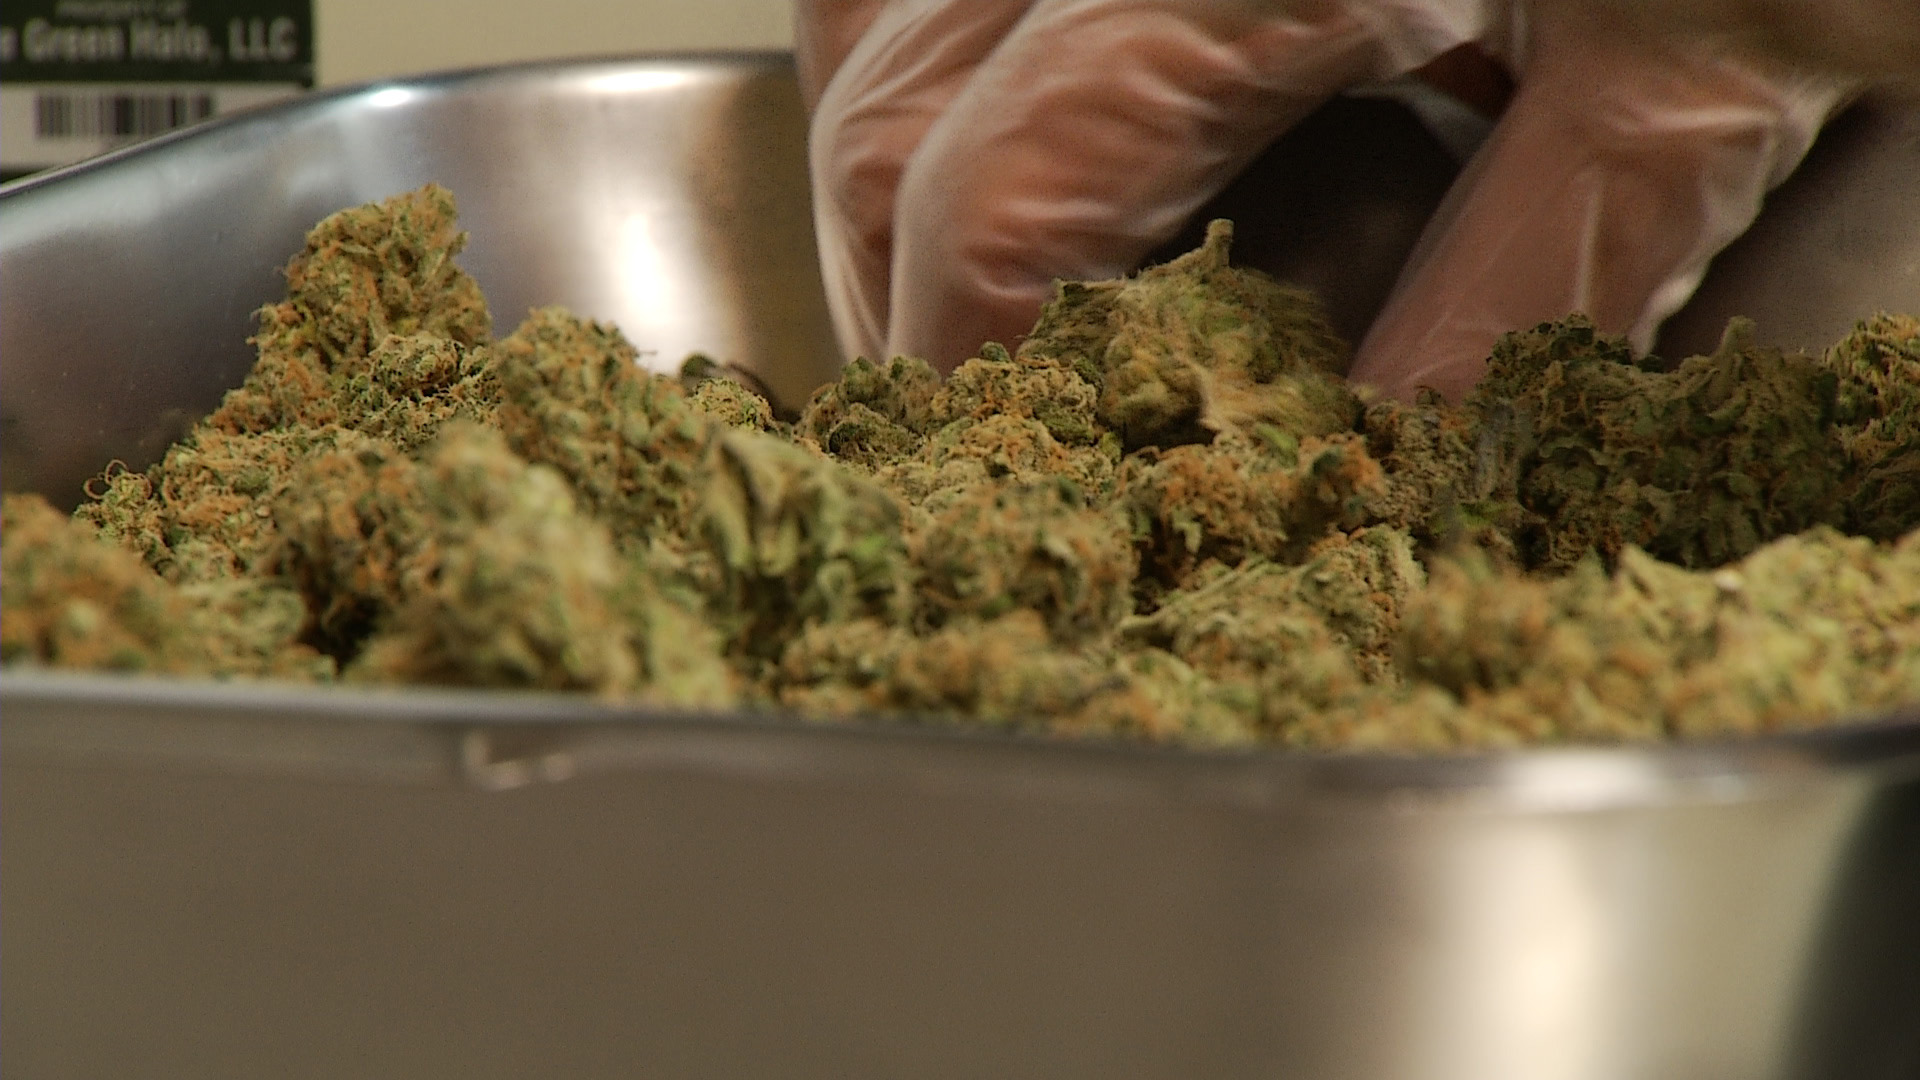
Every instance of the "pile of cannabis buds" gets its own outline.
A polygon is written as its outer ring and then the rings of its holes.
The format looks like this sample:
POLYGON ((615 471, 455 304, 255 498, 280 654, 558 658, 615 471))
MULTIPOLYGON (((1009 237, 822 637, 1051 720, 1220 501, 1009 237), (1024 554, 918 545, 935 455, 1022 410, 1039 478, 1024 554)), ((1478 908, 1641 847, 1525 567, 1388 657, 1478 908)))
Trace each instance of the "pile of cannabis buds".
POLYGON ((241 386, 146 473, 110 468, 71 518, 29 495, 4 501, 4 661, 11 664, 299 680, 542 688, 682 705, 759 708, 1206 742, 1423 749, 1744 733, 1836 721, 1920 699, 1920 319, 1878 315, 1817 358, 1756 347, 1739 321, 1716 352, 1665 369, 1575 318, 1507 336, 1465 403, 1366 401, 1339 378, 1347 356, 1308 296, 1227 264, 1228 227, 1216 224, 1202 249, 1124 281, 1063 285, 1016 353, 990 344, 946 380, 915 359, 853 363, 788 426, 735 381, 647 374, 616 330, 546 308, 496 342, 479 289, 452 261, 463 245, 448 192, 432 187, 322 221, 287 270, 288 300, 262 310, 256 367, 241 386))

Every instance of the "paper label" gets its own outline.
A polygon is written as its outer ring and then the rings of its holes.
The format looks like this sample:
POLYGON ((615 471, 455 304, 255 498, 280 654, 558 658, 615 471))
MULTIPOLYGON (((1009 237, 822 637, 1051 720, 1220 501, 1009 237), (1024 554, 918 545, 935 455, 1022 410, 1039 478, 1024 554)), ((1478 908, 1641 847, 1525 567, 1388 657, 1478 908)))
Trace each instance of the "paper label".
POLYGON ((0 16, 0 171, 9 176, 69 163, 176 128, 296 94, 313 85, 312 0, 9 0, 0 16))

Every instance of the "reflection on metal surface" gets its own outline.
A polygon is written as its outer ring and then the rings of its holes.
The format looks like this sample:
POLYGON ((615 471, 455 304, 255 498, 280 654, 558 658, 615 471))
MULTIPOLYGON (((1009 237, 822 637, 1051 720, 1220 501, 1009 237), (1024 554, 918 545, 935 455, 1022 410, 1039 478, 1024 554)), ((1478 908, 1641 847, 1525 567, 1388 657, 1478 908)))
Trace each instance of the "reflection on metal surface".
MULTIPOLYGON (((672 252, 683 248, 695 238, 672 235, 665 244, 656 232, 673 228, 666 216, 644 208, 629 211, 610 233, 614 250, 604 259, 623 298, 626 311, 618 322, 631 341, 648 342, 670 336, 677 322, 688 320, 709 321, 713 317, 703 299, 712 293, 689 288, 686 273, 672 252)), ((656 349, 645 349, 641 362, 663 374, 676 371, 685 354, 664 354, 656 349)))
MULTIPOLYGON (((425 1077, 663 1074, 825 1076, 1352 1076, 1378 1080, 1604 1080, 1701 1075, 1813 1080, 1828 1074, 1795 1061, 1907 1062, 1920 1041, 1900 1022, 1920 1001, 1907 966, 1883 960, 1920 950, 1920 879, 1906 870, 1920 825, 1920 720, 1762 744, 1412 760, 1191 753, 649 713, 554 696, 215 686, 16 673, 5 684, 4 752, 4 1039, 25 1073, 57 1077, 153 1073, 243 1078, 298 1059, 322 1075, 367 1071, 425 1077), (1550 779, 1583 773, 1583 789, 1561 804, 1550 779), (1846 993, 1813 993, 1844 974, 1846 993)), ((1846 1075, 1891 1080, 1908 1074, 1875 1066, 1846 1075)))
POLYGON ((610 72, 587 77, 582 83, 588 91, 598 94, 626 94, 678 89, 689 85, 693 80, 693 75, 685 70, 659 69, 643 69, 610 72))
MULTIPOLYGON (((1594 1080, 1688 1078, 1910 1080, 1920 1063, 1920 715, 1802 736, 1690 746, 1552 750, 1428 759, 1068 745, 904 727, 805 726, 776 716, 671 714, 552 695, 202 684, 15 671, 4 677, 0 1037, 19 1076, 337 1076, 1276 1076, 1378 1080, 1594 1080)), ((457 190, 474 244, 465 258, 507 328, 526 306, 559 302, 618 324, 663 368, 695 348, 742 366, 792 405, 836 367, 813 262, 800 105, 784 58, 537 65, 347 91, 227 122, 0 193, 0 429, 8 484, 68 495, 104 459, 149 457, 246 371, 249 312, 279 291, 276 269, 322 214, 436 179, 457 190)), ((1408 185, 1299 181, 1317 199, 1351 191, 1376 253, 1407 240, 1440 171, 1408 185)), ((1287 266, 1341 249, 1338 205, 1264 249, 1287 266)), ((1337 274, 1350 319, 1391 277, 1337 274)), ((1363 161, 1382 144, 1318 133, 1363 161)), ((1865 138, 1849 153, 1916 154, 1865 138)))
POLYGON ((365 101, 367 107, 374 109, 383 109, 398 108, 412 103, 417 97, 416 91, 403 87, 389 87, 368 92, 365 101))
POLYGON ((467 783, 482 791, 504 791, 538 782, 557 783, 570 779, 578 772, 573 758, 567 751, 554 749, 552 733, 534 734, 508 729, 476 727, 465 730, 459 738, 459 759, 461 772, 467 783))
POLYGON ((1441 1007, 1433 1012, 1434 1037, 1454 1063, 1448 1072, 1461 1078, 1530 1075, 1540 1080, 1617 1075, 1618 1018, 1597 1007, 1591 988, 1620 984, 1613 965, 1629 955, 1607 936, 1613 913, 1595 910, 1602 893, 1588 877, 1592 865, 1566 830, 1520 827, 1442 867, 1439 889, 1447 920, 1463 930, 1448 937, 1447 974, 1429 989, 1441 1007), (1503 1016, 1508 1037, 1495 1041, 1467 1037, 1478 1015, 1503 1016))

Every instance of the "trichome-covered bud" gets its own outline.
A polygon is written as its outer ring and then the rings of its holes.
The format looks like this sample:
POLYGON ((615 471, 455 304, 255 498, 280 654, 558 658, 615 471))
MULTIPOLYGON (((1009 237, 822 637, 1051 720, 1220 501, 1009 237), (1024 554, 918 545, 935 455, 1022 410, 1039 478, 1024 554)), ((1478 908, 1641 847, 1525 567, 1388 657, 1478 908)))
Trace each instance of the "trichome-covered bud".
POLYGON ((713 438, 700 474, 698 515, 699 534, 721 575, 715 610, 738 624, 728 628, 737 648, 753 656, 775 656, 786 637, 809 623, 840 621, 871 614, 893 619, 905 614, 911 579, 899 511, 893 499, 876 484, 834 463, 774 437, 750 431, 728 430, 713 438))
POLYGON ((1479 544, 1511 554, 1511 536, 1528 517, 1515 499, 1510 455, 1503 453, 1501 419, 1482 424, 1473 415, 1448 406, 1439 396, 1428 391, 1411 404, 1386 399, 1367 406, 1362 424, 1368 453, 1378 461, 1384 475, 1384 488, 1368 497, 1364 515, 1368 520, 1406 530, 1426 547, 1440 548, 1459 543, 1479 544))
POLYGON ((270 507, 295 482, 300 463, 339 444, 357 445, 365 439, 352 430, 330 425, 234 434, 204 424, 195 428, 144 474, 110 470, 93 487, 98 498, 79 507, 75 516, 99 527, 101 534, 136 552, 167 579, 181 583, 218 580, 253 573, 273 550, 277 537, 270 507))
POLYGON ((1089 497, 1102 497, 1113 487, 1114 461, 1098 448, 1063 446, 1040 421, 1030 418, 996 415, 980 420, 962 419, 944 426, 921 450, 916 458, 933 469, 925 490, 914 492, 914 497, 936 510, 945 500, 936 495, 1000 482, 1037 483, 1053 479, 1069 480, 1089 497))
POLYGON ((1760 348, 1738 320, 1715 353, 1666 369, 1575 317, 1503 339, 1469 402, 1362 403, 1337 378, 1346 357, 1310 298, 1227 264, 1228 229, 1216 225, 1201 250, 1123 281, 1063 285, 1017 353, 989 344, 944 384, 919 360, 855 361, 789 429, 741 377, 697 356, 674 379, 647 374, 617 330, 546 308, 491 345, 478 291, 456 268, 451 198, 435 187, 323 221, 289 269, 289 300, 261 312, 260 362, 214 414, 143 474, 110 467, 74 520, 10 495, 1 528, 5 662, 248 677, 374 680, 556 689, 704 706, 773 702, 812 713, 974 722, 1059 735, 1406 750, 1747 734, 1866 715, 1920 698, 1920 322, 1879 315, 1817 359, 1760 348))
POLYGON ((4 551, 4 588, 0 593, 0 655, 8 664, 23 662, 74 668, 134 671, 175 671, 187 669, 195 658, 193 643, 180 638, 189 623, 183 598, 130 551, 98 542, 91 528, 56 511, 38 495, 6 495, 0 502, 5 517, 0 523, 0 551, 4 551))
POLYGON ((452 261, 465 245, 467 236, 455 228, 456 205, 449 191, 431 183, 421 189, 328 216, 308 233, 305 248, 286 267, 287 300, 259 311, 258 364, 241 387, 229 393, 207 424, 232 432, 259 432, 292 424, 315 425, 341 421, 334 396, 339 383, 367 375, 369 355, 390 335, 426 334, 465 349, 486 344, 490 336, 490 315, 477 284, 452 261))
MULTIPOLYGON (((580 514, 565 480, 554 470, 515 457, 497 431, 452 424, 417 467, 412 480, 395 488, 408 516, 391 518, 394 546, 401 553, 391 571, 398 594, 348 675, 372 680, 596 691, 607 695, 633 691, 645 674, 632 650, 616 599, 622 568, 603 525, 580 514)), ((388 463, 373 468, 376 479, 388 463)))
POLYGON ((613 327, 576 318, 560 308, 537 309, 509 336, 493 346, 503 399, 495 418, 512 450, 529 461, 553 466, 566 478, 586 512, 605 520, 618 537, 643 539, 686 530, 691 478, 716 425, 705 413, 687 406, 678 380, 639 369, 637 352, 613 327))
POLYGON ((1096 417, 1099 390, 1071 367, 1047 356, 1022 351, 1016 358, 999 345, 990 344, 982 348, 980 356, 962 363, 933 397, 928 413, 935 428, 962 422, 977 422, 997 417, 1030 419, 1044 426, 1055 441, 1069 447, 1092 447, 1100 442, 1104 432, 1096 417))
POLYGON ((1399 662, 1412 694, 1371 702, 1358 710, 1375 743, 1470 746, 1761 733, 1883 710, 1920 695, 1920 546, 1913 535, 1889 546, 1819 528, 1763 546, 1735 565, 1693 573, 1628 547, 1610 576, 1592 559, 1557 580, 1525 577, 1472 553, 1437 564, 1428 587, 1414 595, 1404 617, 1399 662))
POLYGON ((1368 499, 1382 491, 1382 474, 1356 435, 1297 441, 1280 431, 1262 428, 1252 437, 1237 437, 1130 457, 1123 463, 1116 497, 1127 511, 1146 554, 1141 570, 1177 587, 1193 569, 1210 560, 1232 565, 1256 557, 1293 563, 1333 529, 1356 526, 1368 499))
POLYGON ((860 402, 851 402, 839 407, 836 418, 815 443, 823 452, 846 464, 878 471, 913 457, 925 443, 925 437, 860 402))
POLYGON ((1018 484, 977 486, 957 499, 921 529, 915 549, 922 618, 935 627, 961 618, 990 619, 1019 608, 1037 612, 1055 640, 1082 643, 1103 634, 1131 610, 1136 558, 1125 517, 1113 511, 1090 508, 1079 486, 1059 479, 1018 484))
POLYGON ((1509 453, 1520 503, 1536 520, 1520 529, 1519 548, 1529 566, 1565 571, 1592 549, 1611 560, 1630 544, 1681 565, 1708 568, 1736 559, 1770 539, 1837 520, 1842 463, 1832 443, 1836 379, 1814 359, 1753 345, 1750 325, 1736 319, 1716 353, 1686 360, 1669 373, 1635 363, 1624 341, 1601 334, 1581 317, 1505 336, 1496 347, 1486 376, 1466 404, 1487 425, 1510 425, 1509 453))
MULTIPOLYGON (((364 358, 389 334, 429 333, 463 346, 482 345, 490 339, 490 316, 477 284, 453 262, 468 240, 455 226, 457 211, 452 192, 430 183, 423 188, 329 216, 307 234, 305 250, 287 266, 288 300, 311 339, 334 367, 364 358)), ((284 332, 285 326, 276 317, 262 332, 284 332)))
POLYGON ((295 643, 303 613, 298 597, 269 581, 235 580, 180 587, 161 578, 134 553, 99 538, 91 526, 53 510, 41 497, 8 494, 0 504, 0 580, 0 662, 115 671, 320 679, 331 675, 332 663, 295 643))
POLYGON ((1228 265, 1231 225, 1223 221, 1211 224, 1202 248, 1124 281, 1095 287, 1063 288, 1021 349, 1022 356, 1053 359, 1077 370, 1100 391, 1097 417, 1131 449, 1209 441, 1215 435, 1270 424, 1296 437, 1329 434, 1352 429, 1359 403, 1339 378, 1347 359, 1344 346, 1331 330, 1318 303, 1309 294, 1282 286, 1259 272, 1228 265))
POLYGON ((731 378, 717 377, 700 381, 687 396, 688 404, 715 422, 734 428, 766 432, 776 430, 776 421, 771 405, 764 397, 731 378))
POLYGON ((1822 365, 1837 378, 1835 418, 1839 445, 1846 459, 1845 527, 1848 532, 1890 541, 1913 528, 1920 519, 1920 317, 1882 314, 1865 321, 1823 354, 1822 365))
POLYGON ((359 653, 367 638, 390 620, 394 612, 435 573, 440 527, 421 488, 422 468, 394 444, 372 439, 348 439, 336 450, 317 454, 302 464, 271 506, 277 542, 272 569, 290 581, 305 599, 310 618, 305 638, 318 648, 345 662, 359 653))
POLYGON ((372 349, 365 369, 337 379, 340 422, 365 435, 390 441, 411 453, 433 441, 442 426, 455 420, 489 424, 501 397, 489 347, 464 346, 451 339, 426 333, 388 335, 372 349))
POLYGON ((840 454, 834 446, 845 446, 863 458, 873 454, 890 454, 896 446, 912 446, 912 442, 934 426, 926 411, 941 383, 941 376, 923 359, 899 355, 882 364, 859 356, 841 370, 841 377, 816 391, 793 428, 798 437, 807 438, 831 454, 840 454), (852 425, 852 430, 841 430, 842 425, 852 425))
POLYGON ((775 675, 781 703, 817 714, 840 715, 887 714, 897 721, 965 719, 995 726, 1045 730, 1127 687, 1124 679, 1099 660, 1053 647, 1045 624, 1036 612, 1020 610, 989 621, 962 620, 918 637, 907 628, 872 619, 811 627, 796 637, 783 653, 775 675))

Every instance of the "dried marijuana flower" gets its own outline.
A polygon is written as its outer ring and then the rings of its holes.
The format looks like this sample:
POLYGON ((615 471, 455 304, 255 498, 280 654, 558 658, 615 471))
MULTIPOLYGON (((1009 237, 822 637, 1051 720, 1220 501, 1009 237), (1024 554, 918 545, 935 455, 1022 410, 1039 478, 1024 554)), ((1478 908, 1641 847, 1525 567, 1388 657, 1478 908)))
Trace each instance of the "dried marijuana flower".
POLYGON ((904 613, 909 567, 898 505, 879 486, 827 459, 774 437, 750 431, 722 430, 711 436, 701 475, 700 535, 719 570, 719 617, 739 650, 757 656, 774 657, 786 638, 811 622, 835 622, 867 615, 896 618, 904 613))
POLYGON ((1039 615, 1053 639, 1067 644, 1097 639, 1132 611, 1137 556, 1125 518, 1114 510, 1089 507, 1082 488, 1063 477, 1029 483, 977 485, 930 520, 920 532, 916 560, 920 568, 920 609, 928 625, 945 625, 961 617, 989 619, 1020 608, 1039 615))
POLYGON ((1824 354, 1822 365, 1836 377, 1835 420, 1845 463, 1842 524, 1848 532, 1890 541, 1911 530, 1920 518, 1920 318, 1882 314, 1863 323, 1824 354))
POLYGON ((109 465, 71 519, 31 495, 5 498, 4 663, 207 676, 536 688, 635 700, 1232 745, 1419 750, 1744 735, 1864 717, 1920 700, 1920 319, 1879 314, 1817 357, 1764 348, 1738 319, 1714 353, 1666 366, 1575 317, 1507 335, 1466 403, 1373 401, 1340 378, 1348 356, 1312 297, 1229 263, 1230 227, 1216 222, 1200 250, 1122 281, 1061 284, 1031 334, 1011 349, 989 344, 944 381, 919 359, 856 360, 786 425, 743 376, 696 355, 673 377, 648 373, 618 331, 549 307, 496 341, 478 287, 458 268, 453 196, 434 186, 322 221, 287 269, 287 299, 260 312, 257 367, 211 414, 144 473, 109 465))
POLYGON ((272 580, 240 579, 181 586, 165 580, 135 554, 100 538, 90 525, 57 512, 39 496, 6 495, 0 513, 0 661, 97 670, 316 678, 331 677, 332 663, 296 642, 306 613, 297 594, 272 580))
POLYGON ((1099 391, 1096 417, 1130 449, 1209 441, 1213 435, 1266 423, 1296 436, 1324 435, 1351 430, 1360 405, 1341 379, 1348 351, 1332 332, 1316 300, 1254 271, 1230 267, 1231 225, 1215 221, 1200 249, 1124 281, 1062 286, 1021 349, 1022 355, 1063 360, 1099 391))
POLYGON ((347 675, 374 680, 589 690, 613 696, 647 685, 658 699, 716 704, 727 701, 729 681, 709 631, 707 652, 670 672, 644 662, 650 653, 674 647, 656 637, 701 632, 691 615, 673 612, 651 588, 644 567, 621 561, 604 525, 581 514, 561 473, 514 456, 498 432, 464 425, 449 427, 415 468, 406 521, 427 544, 412 543, 416 567, 400 575, 401 593, 347 675))
POLYGON ((1576 318, 1505 338, 1495 349, 1486 375, 1467 403, 1486 429, 1499 430, 1520 505, 1531 515, 1514 537, 1528 566, 1568 570, 1592 549, 1611 561, 1629 544, 1686 567, 1713 567, 1743 556, 1764 542, 1837 519, 1843 458, 1833 443, 1836 379, 1817 359, 1752 346, 1750 325, 1736 320, 1713 355, 1687 359, 1669 373, 1636 365, 1625 344, 1576 318))
POLYGON ((588 513, 605 519, 617 535, 641 541, 687 527, 690 474, 702 453, 710 419, 687 406, 678 380, 648 373, 638 366, 638 353, 613 328, 579 320, 557 307, 533 311, 521 326, 493 347, 501 400, 495 419, 512 451, 531 461, 553 466, 565 477, 588 513))

